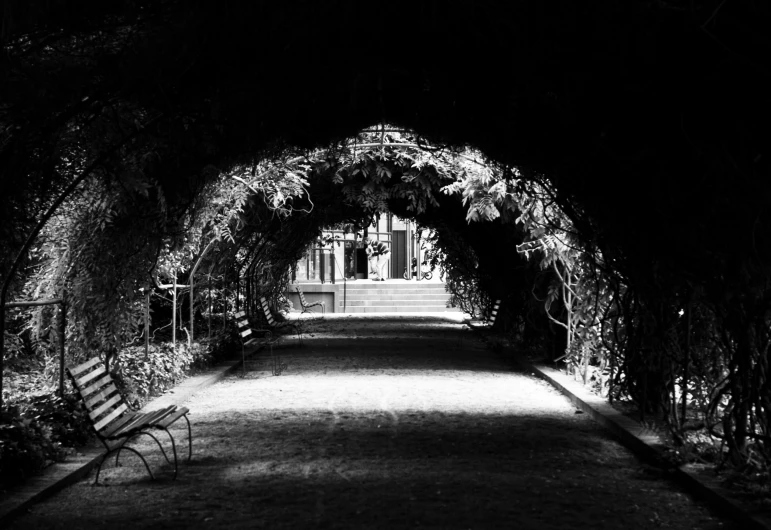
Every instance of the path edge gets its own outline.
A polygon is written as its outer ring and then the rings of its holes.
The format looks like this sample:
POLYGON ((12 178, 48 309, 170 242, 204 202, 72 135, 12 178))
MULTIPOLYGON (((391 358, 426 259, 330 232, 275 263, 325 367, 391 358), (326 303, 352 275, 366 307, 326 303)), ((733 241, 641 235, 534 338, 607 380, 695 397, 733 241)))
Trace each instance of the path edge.
MULTIPOLYGON (((656 461, 660 460, 666 447, 656 435, 647 433, 638 423, 615 409, 603 398, 590 392, 580 384, 558 370, 542 364, 533 364, 512 353, 511 358, 522 370, 532 373, 550 384, 566 396, 578 409, 590 415, 592 419, 613 433, 621 443, 644 459, 656 461)), ((711 507, 753 530, 771 530, 771 519, 766 513, 761 513, 737 499, 732 498, 729 491, 719 486, 717 482, 709 484, 686 466, 681 466, 666 474, 681 484, 691 493, 707 502, 711 507)))

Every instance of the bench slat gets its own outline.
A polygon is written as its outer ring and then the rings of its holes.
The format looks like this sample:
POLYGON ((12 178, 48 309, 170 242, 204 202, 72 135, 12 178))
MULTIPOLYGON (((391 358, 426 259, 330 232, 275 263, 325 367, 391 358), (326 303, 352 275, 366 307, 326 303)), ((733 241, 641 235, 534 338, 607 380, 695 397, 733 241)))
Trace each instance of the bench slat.
POLYGON ((267 301, 265 298, 261 298, 261 305, 267 321, 270 326, 274 327, 276 324, 274 320, 267 301))
POLYGON ((164 409, 160 409, 152 412, 150 414, 146 420, 146 425, 156 425, 162 420, 173 413, 179 408, 175 405, 173 405, 164 409))
POLYGON ((148 426, 153 426, 160 420, 172 413, 178 408, 175 404, 166 408, 148 412, 144 414, 138 414, 133 420, 122 427, 119 432, 114 433, 114 437, 127 432, 136 430, 140 430, 148 426))
POLYGON ((85 388, 80 389, 81 397, 85 398, 102 389, 106 385, 112 383, 112 379, 109 374, 105 374, 102 378, 98 380, 93 382, 92 384, 85 388))
POLYGON ((78 387, 83 388, 87 386, 86 383, 102 375, 107 373, 103 365, 96 368, 96 369, 77 380, 75 382, 78 387))
POLYGON ((86 408, 90 409, 99 402, 108 398, 114 393, 118 392, 117 388, 111 380, 109 380, 109 384, 103 388, 97 393, 93 395, 87 400, 84 398, 86 408))
POLYGON ((156 418, 163 414, 176 409, 175 405, 161 409, 154 410, 143 413, 137 415, 133 421, 123 427, 126 430, 134 430, 153 423, 156 418))
POLYGON ((122 398, 119 394, 115 394, 110 398, 102 404, 90 412, 89 411, 89 416, 96 422, 97 418, 109 410, 117 408, 116 404, 121 402, 122 398))
POLYGON ((148 427, 157 427, 166 428, 182 416, 188 413, 190 410, 184 407, 171 406, 166 408, 146 413, 147 414, 139 414, 134 417, 133 421, 126 424, 111 434, 114 438, 125 436, 133 431, 137 431, 142 430, 148 427))
POLYGON ((158 425, 164 428, 168 428, 168 426, 172 424, 181 417, 189 413, 189 409, 185 407, 179 407, 173 414, 168 416, 157 422, 157 426, 158 425))
POLYGON ((99 357, 95 357, 75 367, 69 369, 70 374, 75 378, 78 375, 89 368, 100 362, 99 357))
POLYGON ((489 321, 488 321, 490 326, 494 325, 495 321, 497 318, 501 303, 501 300, 496 300, 493 305, 489 321))
POLYGON ((111 438, 113 434, 123 427, 127 423, 134 419, 140 413, 132 411, 118 418, 112 423, 99 433, 105 438, 111 438))
POLYGON ((98 422, 94 424, 95 429, 99 432, 107 425, 113 420, 129 409, 125 403, 122 403, 110 413, 98 422))

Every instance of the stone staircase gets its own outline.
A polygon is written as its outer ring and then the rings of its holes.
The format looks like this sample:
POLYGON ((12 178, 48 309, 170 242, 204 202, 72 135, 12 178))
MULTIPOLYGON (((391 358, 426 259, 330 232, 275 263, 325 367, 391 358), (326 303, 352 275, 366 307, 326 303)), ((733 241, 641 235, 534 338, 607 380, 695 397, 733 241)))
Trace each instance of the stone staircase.
MULTIPOLYGON (((365 280, 347 283, 347 292, 345 312, 352 313, 420 312, 434 312, 459 311, 456 309, 447 307, 450 296, 445 290, 445 286, 442 282, 393 280, 382 282, 376 282, 365 280)), ((343 311, 342 289, 339 294, 339 304, 338 311, 343 311)))

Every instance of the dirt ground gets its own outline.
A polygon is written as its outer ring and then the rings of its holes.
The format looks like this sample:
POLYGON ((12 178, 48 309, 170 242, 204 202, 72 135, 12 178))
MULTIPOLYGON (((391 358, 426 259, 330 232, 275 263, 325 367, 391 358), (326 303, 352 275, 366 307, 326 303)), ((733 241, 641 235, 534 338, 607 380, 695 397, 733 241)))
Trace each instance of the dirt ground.
MULTIPOLYGON (((99 487, 92 487, 93 476, 34 506, 31 512, 15 520, 11 528, 287 528, 558 528, 695 529, 738 528, 731 521, 721 518, 633 456, 584 414, 579 414, 565 397, 537 378, 515 371, 452 317, 331 317, 308 326, 303 346, 289 336, 280 351, 287 368, 282 376, 271 376, 266 357, 250 365, 245 377, 233 376, 199 394, 186 403, 192 412, 194 455, 191 463, 182 464, 176 482, 156 450, 144 445, 159 480, 150 481, 139 460, 127 453, 119 467, 106 462, 99 487)), ((185 433, 180 428, 174 434, 184 445, 185 433)))

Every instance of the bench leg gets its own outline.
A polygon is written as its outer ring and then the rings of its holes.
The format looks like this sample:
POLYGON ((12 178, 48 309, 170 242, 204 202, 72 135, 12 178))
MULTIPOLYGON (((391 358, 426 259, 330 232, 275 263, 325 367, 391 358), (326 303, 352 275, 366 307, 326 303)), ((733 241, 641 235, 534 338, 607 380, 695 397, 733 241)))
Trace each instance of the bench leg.
MULTIPOLYGON (((99 478, 102 466, 104 462, 111 453, 116 450, 119 451, 124 449, 134 453, 141 459, 144 464, 151 479, 154 480, 154 476, 146 460, 138 451, 131 447, 128 447, 123 444, 127 443, 124 441, 119 447, 114 450, 108 450, 102 458, 99 464, 96 475, 95 480, 93 484, 94 486, 98 485, 99 478)), ((117 455, 116 457, 116 466, 117 464, 117 455)))
POLYGON ((189 448, 188 462, 190 462, 192 458, 192 434, 191 425, 188 418, 186 413, 183 417, 187 423, 188 432, 189 448))
POLYGON ((272 343, 273 342, 269 343, 271 359, 272 364, 271 371, 274 376, 281 376, 281 363, 280 354, 276 354, 272 343))
POLYGON ((303 336, 303 330, 298 320, 290 326, 294 327, 298 340, 298 345, 300 346, 304 346, 302 334, 303 336))
POLYGON ((287 365, 283 363, 281 358, 280 353, 275 353, 272 343, 270 342, 272 367, 271 368, 272 374, 275 376, 280 376, 287 367, 287 365))
MULTIPOLYGON (((173 437, 168 429, 164 429, 168 434, 171 441, 174 460, 174 480, 176 480, 178 473, 178 461, 176 449, 176 445, 173 437)), ((165 457, 165 452, 164 455, 165 457)))
MULTIPOLYGON (((128 437, 117 447, 112 451, 116 452, 115 465, 118 466, 120 454, 123 449, 128 450, 138 455, 144 463, 152 479, 155 479, 144 457, 136 450, 130 447, 126 446, 126 443, 136 437, 146 435, 152 438, 158 446, 160 451, 167 463, 172 463, 159 440, 151 433, 144 431, 128 437)), ((178 472, 178 461, 175 440, 167 428, 156 426, 165 431, 169 437, 172 446, 174 470, 174 479, 176 479, 178 472)), ((184 416, 188 424, 188 429, 190 444, 188 461, 191 459, 192 453, 191 426, 185 414, 184 416)), ((99 471, 97 474, 97 480, 98 480, 99 471)))
MULTIPOLYGON (((144 431, 135 434, 126 438, 126 440, 117 448, 116 461, 116 467, 118 464, 118 459, 120 455, 120 451, 124 449, 130 450, 130 448, 124 445, 129 441, 136 437, 143 435, 146 435, 150 437, 155 441, 168 464, 171 464, 171 462, 162 446, 159 440, 152 434, 148 432, 144 431)), ((171 439, 173 445, 173 439, 167 429, 162 429, 165 430, 171 439)))

